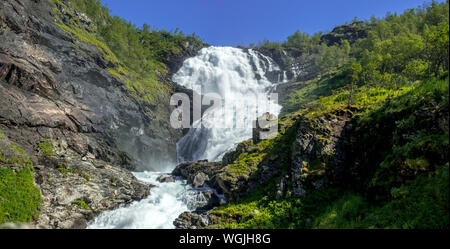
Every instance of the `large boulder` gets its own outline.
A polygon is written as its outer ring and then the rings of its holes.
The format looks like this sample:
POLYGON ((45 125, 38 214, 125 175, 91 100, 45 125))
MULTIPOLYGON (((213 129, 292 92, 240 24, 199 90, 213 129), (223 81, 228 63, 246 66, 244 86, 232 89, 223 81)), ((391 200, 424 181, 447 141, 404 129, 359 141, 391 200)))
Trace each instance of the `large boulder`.
POLYGON ((194 187, 200 187, 205 185, 203 184, 208 184, 209 186, 213 186, 213 180, 216 174, 221 171, 222 166, 222 162, 217 162, 200 161, 196 162, 186 162, 179 165, 173 170, 172 175, 177 176, 183 177, 183 178, 187 179, 188 183, 194 185, 194 187))
POLYGON ((343 178, 344 172, 344 164, 346 157, 344 148, 346 141, 346 131, 351 128, 351 111, 343 110, 332 116, 311 119, 303 118, 299 121, 297 134, 294 142, 292 146, 291 171, 292 194, 296 197, 300 197, 304 196, 311 190, 320 190, 327 184, 344 184, 343 178))
POLYGON ((207 214, 188 212, 184 212, 173 222, 174 226, 178 229, 199 229, 207 227, 210 223, 210 219, 207 214))
POLYGON ((200 172, 196 174, 193 180, 192 186, 195 188, 203 187, 206 182, 210 180, 209 177, 209 176, 202 172, 200 172))

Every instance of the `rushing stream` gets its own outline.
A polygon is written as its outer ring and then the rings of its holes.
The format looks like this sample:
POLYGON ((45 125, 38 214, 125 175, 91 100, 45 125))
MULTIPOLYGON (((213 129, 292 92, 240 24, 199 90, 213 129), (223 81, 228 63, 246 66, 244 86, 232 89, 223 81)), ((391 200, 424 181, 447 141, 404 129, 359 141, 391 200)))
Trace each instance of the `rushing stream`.
MULTIPOLYGON (((272 59, 252 50, 246 51, 240 49, 228 47, 209 47, 201 50, 197 56, 186 60, 178 73, 174 75, 173 80, 179 84, 202 94, 217 93, 223 100, 222 107, 213 110, 204 116, 202 122, 210 125, 221 124, 221 127, 206 127, 197 122, 198 128, 193 128, 177 143, 178 162, 207 159, 211 161, 219 161, 225 153, 233 149, 238 143, 250 138, 252 134, 252 121, 266 112, 278 115, 281 107, 269 99, 269 93, 274 87, 274 83, 282 83, 286 81, 286 75, 278 76, 278 82, 271 82, 265 77, 266 73, 280 70, 278 66, 272 59)), ((145 199, 117 209, 103 213, 90 223, 88 228, 174 228, 173 221, 183 212, 193 210, 204 201, 199 191, 193 188, 184 181, 180 179, 172 183, 159 183, 156 178, 162 173, 149 172, 133 173, 140 181, 156 186, 151 189, 150 195, 145 199)))
POLYGON ((111 228, 124 229, 137 229, 141 228, 156 229, 169 229, 174 228, 173 221, 182 213, 189 210, 188 205, 190 201, 192 202, 195 200, 188 199, 189 195, 187 193, 193 189, 183 181, 178 181, 171 183, 159 183, 156 179, 162 173, 148 172, 134 173, 139 180, 145 183, 155 185, 151 190, 150 195, 146 198, 140 201, 135 202, 128 206, 122 207, 115 210, 104 212, 88 227, 94 229, 107 229, 111 228))

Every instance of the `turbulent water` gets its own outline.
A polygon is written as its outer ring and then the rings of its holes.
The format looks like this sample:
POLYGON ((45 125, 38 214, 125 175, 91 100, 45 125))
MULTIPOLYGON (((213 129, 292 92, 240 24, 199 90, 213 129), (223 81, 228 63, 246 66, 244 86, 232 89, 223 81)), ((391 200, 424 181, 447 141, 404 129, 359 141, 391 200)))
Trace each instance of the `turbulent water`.
MULTIPOLYGON (((100 215, 92 222, 88 226, 89 229, 171 229, 175 228, 173 222, 180 214, 186 211, 193 211, 200 205, 204 205, 207 201, 200 191, 210 189, 206 187, 199 189, 195 189, 188 185, 185 180, 178 179, 174 182, 168 183, 161 183, 156 180, 159 176, 168 174, 153 172, 142 172, 133 174, 142 182, 155 186, 151 190, 149 196, 143 200, 134 202, 130 205, 121 207, 114 210, 104 212, 100 215)), ((224 197, 218 194, 218 196, 221 200, 224 197)))
POLYGON ((148 184, 156 185, 156 187, 152 188, 149 196, 145 199, 135 202, 128 206, 119 208, 115 210, 104 212, 88 227, 94 229, 107 229, 111 228, 124 229, 146 228, 151 229, 167 229, 174 228, 172 223, 181 213, 189 210, 186 201, 182 199, 186 196, 186 192, 190 190, 189 186, 180 181, 172 183, 159 183, 156 179, 161 173, 142 172, 144 173, 134 173, 138 180, 148 184))
POLYGON ((281 108, 278 104, 269 99, 269 93, 274 84, 265 77, 266 73, 280 70, 273 60, 253 50, 243 51, 245 50, 229 47, 209 47, 201 50, 197 56, 186 60, 180 70, 174 75, 173 80, 179 84, 204 95, 211 93, 217 94, 222 100, 223 108, 217 108, 204 115, 202 120, 196 121, 193 126, 198 128, 191 128, 189 133, 178 142, 177 147, 179 162, 186 161, 194 161, 206 159, 210 161, 219 161, 225 153, 235 147, 237 143, 252 137, 252 122, 266 112, 278 115, 281 108))
MULTIPOLYGON (((218 97, 222 99, 222 108, 216 108, 204 115, 203 119, 194 124, 198 128, 191 128, 187 135, 180 140, 177 145, 178 158, 179 162, 206 159, 217 162, 228 151, 234 148, 236 144, 252 137, 252 122, 259 116, 266 112, 278 115, 281 107, 269 99, 269 93, 273 90, 275 85, 268 80, 265 75, 269 72, 281 70, 272 59, 252 50, 245 51, 240 49, 228 47, 209 47, 201 50, 198 55, 185 61, 181 69, 173 76, 174 81, 201 94, 216 93, 218 97), (218 124, 222 127, 210 127, 218 124)), ((202 197, 201 191, 194 189, 184 181, 178 180, 172 183, 159 183, 156 178, 162 173, 148 172, 134 174, 141 181, 148 184, 155 185, 146 199, 103 213, 90 223, 88 228, 158 228, 167 229, 174 228, 173 222, 182 212, 195 210, 198 205, 205 201, 202 197)), ((278 76, 278 83, 286 82, 286 75, 278 76)))

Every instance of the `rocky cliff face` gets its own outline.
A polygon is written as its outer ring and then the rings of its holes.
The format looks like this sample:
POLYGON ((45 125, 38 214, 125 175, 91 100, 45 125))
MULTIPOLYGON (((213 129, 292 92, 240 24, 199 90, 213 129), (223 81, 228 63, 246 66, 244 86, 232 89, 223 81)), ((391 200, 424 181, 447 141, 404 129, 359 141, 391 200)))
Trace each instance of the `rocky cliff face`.
POLYGON ((329 46, 340 44, 343 40, 347 40, 351 45, 359 39, 367 37, 370 29, 370 25, 365 22, 360 21, 356 21, 350 24, 341 25, 336 27, 330 32, 326 34, 321 37, 321 41, 329 46))
MULTIPOLYGON (((0 4, 0 128, 11 141, 24 149, 35 165, 36 184, 40 187, 43 198, 42 217, 37 223, 47 227, 81 227, 96 213, 102 210, 113 208, 121 203, 144 197, 146 191, 127 170, 160 169, 168 164, 176 162, 176 141, 182 135, 182 131, 172 129, 168 122, 171 111, 168 94, 160 97, 161 117, 156 120, 150 113, 152 106, 147 106, 132 97, 122 81, 107 72, 108 62, 98 48, 75 39, 54 24, 56 19, 53 9, 62 7, 46 0, 4 0, 0 4), (63 144, 64 150, 60 154, 43 155, 38 147, 45 140, 54 146, 63 144), (71 202, 79 199, 91 203, 91 211, 76 212, 71 202)), ((174 71, 181 60, 196 53, 199 48, 186 45, 175 59, 168 58, 168 63, 174 71)), ((88 30, 91 22, 84 14, 73 11, 69 13, 61 10, 64 14, 63 21, 70 22, 74 17, 83 22, 88 30)), ((167 79, 161 78, 159 83, 167 85, 172 91, 174 87, 167 79)))
MULTIPOLYGON (((235 150, 226 154, 223 159, 222 164, 204 162, 183 164, 177 167, 173 174, 187 178, 189 182, 193 182, 194 177, 201 172, 206 172, 209 178, 208 185, 217 189, 219 193, 223 193, 227 201, 232 203, 244 198, 256 190, 268 186, 267 191, 275 191, 275 199, 303 197, 314 190, 323 190, 327 186, 344 186, 348 176, 353 174, 352 169, 347 167, 348 163, 349 140, 355 128, 352 123, 352 110, 341 110, 332 114, 317 118, 309 118, 302 115, 294 114, 281 119, 279 131, 282 135, 273 140, 259 140, 255 132, 253 139, 240 143, 235 150)), ((188 212, 181 214, 174 224, 179 228, 188 228, 193 229, 217 225, 223 222, 229 222, 230 217, 222 217, 220 212, 210 210, 201 212, 188 212)), ((233 222, 239 223, 239 219, 232 218, 233 222)))

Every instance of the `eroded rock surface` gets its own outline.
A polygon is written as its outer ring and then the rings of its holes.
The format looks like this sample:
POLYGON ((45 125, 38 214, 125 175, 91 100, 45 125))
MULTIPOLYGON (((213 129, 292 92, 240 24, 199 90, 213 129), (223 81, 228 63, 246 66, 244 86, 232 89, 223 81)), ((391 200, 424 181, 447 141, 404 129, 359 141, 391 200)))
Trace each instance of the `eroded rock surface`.
POLYGON ((135 200, 139 200, 145 198, 149 193, 149 186, 141 183, 127 170, 98 160, 91 154, 83 156, 65 147, 65 141, 54 141, 54 147, 57 148, 54 156, 41 158, 37 166, 36 177, 36 182, 41 191, 43 202, 40 217, 36 223, 38 227, 49 228, 77 229, 86 227, 88 222, 103 211, 116 208, 122 204, 128 204, 135 200))
MULTIPOLYGON (((182 131, 172 129, 168 123, 172 108, 169 104, 169 92, 159 98, 158 119, 150 112, 157 107, 139 101, 133 97, 122 81, 109 73, 107 69, 113 66, 95 46, 82 42, 65 32, 55 24, 57 17, 53 9, 60 11, 62 22, 68 25, 76 19, 88 33, 95 31, 95 26, 87 16, 71 8, 68 0, 62 0, 64 6, 48 0, 35 1, 21 0, 5 0, 0 2, 0 128, 9 139, 23 149, 30 157, 35 167, 36 184, 40 188, 43 200, 40 218, 34 222, 40 227, 51 228, 83 228, 97 213, 146 197, 149 188, 138 182, 129 170, 151 170, 176 162, 176 140, 182 136, 182 131), (45 156, 39 147, 45 140, 50 143, 55 154, 45 156)), ((199 49, 190 44, 185 44, 177 58, 168 58, 167 64, 176 67, 183 58, 194 55, 199 49)), ((170 89, 175 88, 169 79, 158 79, 170 89)))

